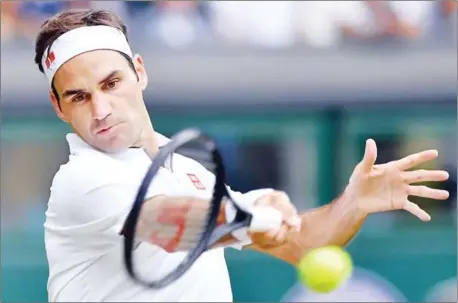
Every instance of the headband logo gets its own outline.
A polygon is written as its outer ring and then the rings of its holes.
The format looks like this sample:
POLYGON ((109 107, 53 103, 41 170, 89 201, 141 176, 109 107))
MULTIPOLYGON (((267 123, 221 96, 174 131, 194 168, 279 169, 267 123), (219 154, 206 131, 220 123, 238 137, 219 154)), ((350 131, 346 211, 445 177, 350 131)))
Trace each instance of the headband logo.
POLYGON ((55 56, 54 51, 51 51, 48 57, 45 61, 45 63, 48 69, 50 68, 50 65, 54 62, 55 58, 55 56))

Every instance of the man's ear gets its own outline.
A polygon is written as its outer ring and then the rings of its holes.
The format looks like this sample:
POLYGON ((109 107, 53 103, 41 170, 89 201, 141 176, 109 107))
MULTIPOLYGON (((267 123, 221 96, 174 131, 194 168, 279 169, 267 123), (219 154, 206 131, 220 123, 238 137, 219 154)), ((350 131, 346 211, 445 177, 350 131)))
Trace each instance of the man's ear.
POLYGON ((136 71, 139 78, 139 83, 141 87, 142 90, 145 90, 148 84, 148 76, 145 69, 142 57, 138 54, 135 54, 133 60, 134 66, 136 71))
POLYGON ((56 97, 52 91, 49 91, 49 95, 50 95, 51 102, 56 113, 59 118, 63 121, 67 123, 68 123, 68 120, 63 113, 59 104, 59 102, 56 97))

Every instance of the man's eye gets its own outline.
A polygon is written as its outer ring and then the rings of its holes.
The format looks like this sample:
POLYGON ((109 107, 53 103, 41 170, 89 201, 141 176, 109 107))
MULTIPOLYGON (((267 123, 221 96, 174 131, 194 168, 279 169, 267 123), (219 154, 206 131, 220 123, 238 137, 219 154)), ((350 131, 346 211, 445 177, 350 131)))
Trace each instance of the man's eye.
POLYGON ((120 81, 116 80, 112 80, 110 81, 105 84, 105 88, 110 89, 111 89, 115 88, 117 84, 120 81))
POLYGON ((85 100, 85 96, 82 94, 75 96, 72 100, 72 101, 77 102, 81 102, 85 100))

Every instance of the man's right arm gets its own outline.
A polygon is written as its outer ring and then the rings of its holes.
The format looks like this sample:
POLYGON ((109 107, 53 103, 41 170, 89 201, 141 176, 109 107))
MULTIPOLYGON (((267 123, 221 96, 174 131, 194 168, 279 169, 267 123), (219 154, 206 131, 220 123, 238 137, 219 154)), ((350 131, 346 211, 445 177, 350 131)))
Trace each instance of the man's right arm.
MULTIPOLYGON (((194 197, 173 197, 162 195, 158 195, 145 201, 142 207, 136 229, 136 234, 139 239, 161 247, 168 252, 185 251, 193 248, 200 239, 201 233, 204 229, 206 224, 208 211, 210 204, 208 200, 194 197)), ((219 241, 218 246, 228 245, 236 243, 237 239, 229 235, 219 241)), ((217 224, 221 224, 225 223, 226 219, 224 207, 222 207, 217 219, 217 224)))
MULTIPOLYGON (((70 232, 85 233, 98 240, 89 242, 85 245, 95 245, 100 246, 100 241, 114 244, 119 242, 119 238, 137 192, 142 176, 129 170, 124 166, 103 165, 103 169, 89 169, 84 165, 75 166, 67 169, 56 178, 52 190, 53 200, 58 204, 60 225, 64 227, 70 232)), ((136 234, 138 240, 147 242, 160 247, 170 252, 187 250, 195 245, 199 240, 207 220, 208 209, 210 205, 209 199, 188 196, 174 178, 164 170, 160 170, 154 181, 150 185, 137 223, 136 234)), ((230 235, 223 238, 215 247, 230 246, 241 248, 247 241, 247 236, 238 233, 234 236, 230 235)), ((262 190, 258 193, 239 194, 238 199, 243 196, 247 203, 253 203, 261 195, 265 194, 262 190)), ((226 222, 226 209, 224 202, 217 219, 218 225, 226 222)))
MULTIPOLYGON (((89 168, 78 160, 62 169, 56 176, 51 187, 51 197, 49 207, 55 224, 63 228, 70 234, 81 235, 87 235, 86 239, 93 239, 80 244, 90 246, 101 247, 102 241, 109 245, 118 243, 127 217, 130 211, 140 183, 142 176, 121 165, 104 165, 103 158, 98 161, 99 167, 89 168)), ((189 196, 181 188, 174 178, 164 170, 160 170, 158 175, 149 187, 136 226, 136 238, 160 247, 169 252, 188 250, 193 247, 199 239, 206 223, 210 200, 189 196)), ((223 239, 217 246, 230 245, 238 241, 229 235, 223 239)), ((219 224, 226 222, 224 207, 222 207, 217 220, 219 224)))

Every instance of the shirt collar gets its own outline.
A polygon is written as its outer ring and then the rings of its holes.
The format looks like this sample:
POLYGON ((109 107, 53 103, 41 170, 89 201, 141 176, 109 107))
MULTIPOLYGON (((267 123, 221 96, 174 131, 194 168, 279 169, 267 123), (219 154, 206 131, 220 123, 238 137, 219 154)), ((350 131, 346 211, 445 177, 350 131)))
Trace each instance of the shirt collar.
MULTIPOLYGON (((85 142, 81 137, 74 133, 70 133, 66 135, 66 139, 68 143, 70 151, 71 154, 75 154, 83 150, 96 150, 92 146, 85 142)), ((157 141, 159 147, 161 147, 168 143, 170 139, 163 135, 157 132, 155 132, 157 141)), ((131 151, 137 151, 142 149, 136 148, 129 148, 126 152, 131 151)), ((124 153, 124 152, 120 152, 120 153, 124 153)))

